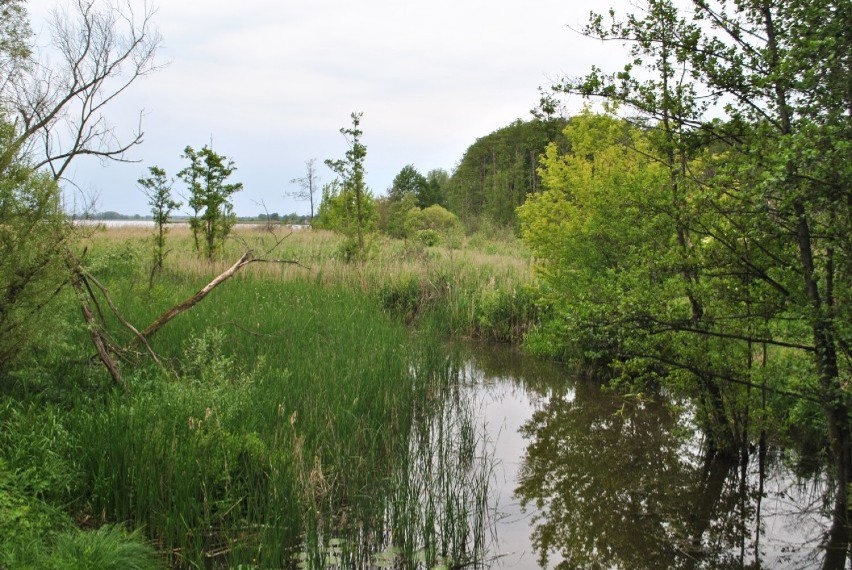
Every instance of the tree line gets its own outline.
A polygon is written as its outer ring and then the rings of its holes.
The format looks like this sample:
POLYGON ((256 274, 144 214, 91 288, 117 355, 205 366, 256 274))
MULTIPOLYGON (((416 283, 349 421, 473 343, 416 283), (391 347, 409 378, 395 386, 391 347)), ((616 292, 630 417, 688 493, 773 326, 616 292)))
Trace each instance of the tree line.
POLYGON ((747 453, 755 438, 765 450, 766 430, 786 428, 800 439, 810 437, 831 459, 830 525, 823 568, 844 568, 850 540, 849 486, 852 481, 852 436, 850 430, 852 251, 852 168, 848 162, 852 129, 852 91, 849 86, 852 45, 848 32, 852 9, 848 2, 747 0, 735 3, 695 0, 686 8, 667 0, 647 0, 637 13, 594 15, 583 32, 591 38, 625 43, 630 63, 613 73, 597 69, 578 79, 568 78, 554 86, 553 97, 568 93, 604 100, 609 113, 575 116, 565 131, 572 152, 549 145, 540 167, 544 191, 532 195, 519 210, 523 236, 535 254, 540 281, 539 300, 549 316, 529 343, 541 351, 605 365, 636 390, 660 385, 695 402, 710 454, 747 453))

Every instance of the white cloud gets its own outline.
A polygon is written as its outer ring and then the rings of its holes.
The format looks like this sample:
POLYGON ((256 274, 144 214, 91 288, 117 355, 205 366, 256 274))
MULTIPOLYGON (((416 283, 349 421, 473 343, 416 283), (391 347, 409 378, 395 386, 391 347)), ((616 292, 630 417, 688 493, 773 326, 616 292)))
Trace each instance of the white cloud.
MULTIPOLYGON (((341 156, 345 148, 337 129, 348 125, 350 111, 363 110, 369 181, 375 190, 382 192, 399 169, 409 162, 424 171, 437 167, 451 169, 472 141, 518 118, 526 118, 538 98, 536 88, 563 74, 580 75, 594 63, 606 68, 619 46, 602 46, 579 37, 566 26, 579 27, 595 5, 549 0, 518 2, 475 0, 394 1, 278 0, 172 0, 159 6, 155 20, 164 38, 163 57, 171 62, 167 68, 135 86, 112 112, 117 121, 145 107, 146 144, 137 152, 146 165, 158 164, 174 171, 180 168, 179 154, 185 145, 202 146, 212 134, 219 149, 235 159, 247 188, 237 206, 255 214, 253 202, 263 199, 272 210, 288 210, 294 204, 269 204, 280 199, 282 182, 301 175, 304 159, 341 156)), ((133 188, 144 166, 100 168, 99 164, 79 164, 78 183, 101 185, 101 209, 144 212, 144 201, 133 188)), ((44 17, 52 0, 30 0, 28 6, 35 17, 44 17)))

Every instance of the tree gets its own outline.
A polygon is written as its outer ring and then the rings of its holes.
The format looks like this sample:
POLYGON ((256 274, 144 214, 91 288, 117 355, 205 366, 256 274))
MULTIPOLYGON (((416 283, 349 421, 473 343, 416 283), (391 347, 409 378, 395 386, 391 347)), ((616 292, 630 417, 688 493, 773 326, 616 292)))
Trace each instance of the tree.
POLYGON ((413 165, 405 165, 395 177, 388 192, 388 198, 392 201, 400 201, 405 195, 409 194, 415 196, 418 200, 418 206, 420 197, 424 195, 427 191, 428 182, 426 178, 415 169, 413 165))
POLYGON ((194 237, 196 250, 201 252, 201 244, 199 240, 199 233, 203 238, 204 255, 211 261, 223 245, 235 222, 231 200, 231 196, 243 188, 242 183, 226 183, 227 179, 236 171, 233 161, 215 152, 209 147, 205 145, 199 152, 187 145, 182 156, 190 161, 190 165, 179 172, 178 176, 187 184, 189 191, 188 205, 193 209, 194 214, 190 221, 190 226, 194 237))
POLYGON ((306 173, 304 177, 291 179, 289 183, 298 185, 299 189, 287 194, 300 200, 307 200, 310 204, 310 223, 312 226, 315 209, 314 197, 316 193, 320 188, 320 178, 316 175, 315 164, 316 159, 312 158, 305 162, 306 168, 306 173))
MULTIPOLYGON (((131 134, 128 142, 123 142, 104 116, 105 109, 136 80, 156 70, 155 54, 162 40, 150 21, 154 11, 149 8, 140 14, 119 5, 100 5, 92 0, 75 0, 72 9, 55 12, 51 24, 52 46, 58 50, 63 67, 58 67, 49 61, 36 62, 30 48, 22 44, 23 32, 7 35, 6 44, 12 46, 0 67, 7 75, 0 79, 0 99, 3 103, 3 111, 16 127, 16 132, 0 156, 0 173, 23 153, 33 158, 32 168, 48 167, 55 179, 60 179, 74 158, 85 155, 125 162, 129 150, 143 141, 141 129, 131 134)), ((13 15, 12 28, 19 28, 22 7, 19 2, 10 2, 2 7, 13 15)))
POLYGON ((167 226, 172 211, 180 207, 181 203, 173 199, 171 194, 172 182, 167 181, 165 170, 153 165, 149 170, 150 175, 145 178, 141 178, 137 181, 148 198, 155 226, 155 232, 153 237, 154 249, 154 262, 150 274, 149 285, 153 285, 154 275, 163 268, 163 264, 166 253, 165 246, 165 237, 168 231, 167 226))
POLYGON ((366 147, 360 142, 363 132, 360 128, 362 113, 351 113, 352 127, 348 129, 342 127, 340 131, 346 138, 349 146, 344 159, 333 160, 328 158, 325 163, 339 178, 341 186, 340 195, 347 206, 344 210, 350 234, 354 233, 357 239, 357 248, 359 256, 364 256, 364 234, 367 230, 367 202, 371 200, 370 194, 365 182, 364 160, 366 156, 366 147), (352 208, 347 207, 351 203, 352 208))
POLYGON ((14 76, 22 72, 30 62, 32 53, 29 43, 31 32, 23 0, 1 0, 0 5, 0 55, 0 80, 6 83, 14 76))
POLYGON ((651 219, 665 222, 671 242, 658 259, 644 258, 647 280, 630 283, 630 271, 612 273, 627 296, 620 304, 626 311, 597 322, 626 325, 610 329, 622 350, 623 364, 652 363, 660 376, 677 378, 682 389, 690 390, 743 418, 734 425, 744 446, 749 426, 761 426, 762 402, 769 390, 794 396, 792 407, 820 401, 833 464, 832 525, 825 544, 824 568, 844 568, 850 540, 849 486, 852 481, 852 429, 850 425, 850 313, 848 300, 852 294, 850 226, 850 187, 852 172, 848 159, 852 129, 852 92, 848 87, 852 42, 844 32, 850 20, 849 3, 821 0, 816 2, 748 0, 736 3, 695 0, 688 15, 666 0, 648 0, 639 12, 619 19, 595 15, 584 32, 592 37, 629 43, 630 63, 613 74, 594 69, 587 77, 555 85, 557 91, 600 97, 631 111, 648 136, 647 158, 663 167, 666 180, 661 189, 667 200, 651 219), (641 290, 650 286, 670 288, 656 303, 643 303, 641 290))
POLYGON ((529 195, 539 190, 539 180, 537 174, 538 159, 548 143, 561 140, 561 132, 566 123, 565 119, 517 121, 477 140, 465 152, 445 187, 446 202, 449 209, 454 213, 469 227, 474 226, 481 217, 499 225, 514 226, 516 222, 515 211, 529 195))
POLYGON ((378 219, 378 226, 379 230, 394 238, 403 238, 407 236, 405 225, 408 213, 413 209, 418 209, 416 196, 411 193, 405 193, 398 199, 394 200, 388 197, 381 198, 377 200, 378 219))
POLYGON ((45 344, 55 329, 43 315, 59 288, 73 282, 77 262, 73 249, 77 233, 61 206, 60 180, 72 162, 82 156, 96 156, 102 159, 127 160, 127 152, 142 141, 142 132, 131 133, 126 142, 108 123, 104 112, 137 79, 157 69, 154 57, 161 40, 151 23, 152 10, 135 13, 117 6, 77 0, 70 10, 55 13, 51 25, 51 46, 58 54, 49 59, 33 46, 23 1, 7 0, 0 2, 0 267, 0 370, 8 370, 35 353, 34 349, 45 344))
MULTIPOLYGON (((337 179, 323 186, 323 196, 314 225, 318 229, 324 229, 343 233, 351 238, 355 235, 357 230, 354 226, 357 220, 356 214, 357 208, 355 193, 346 189, 337 179)), ((363 232, 368 232, 374 229, 378 217, 376 201, 369 194, 362 196, 361 211, 361 226, 363 232)), ((347 258, 359 257, 363 254, 356 239, 344 244, 344 253, 347 258)))
POLYGON ((449 173, 446 170, 438 168, 429 171, 426 175, 427 185, 423 192, 418 198, 419 204, 421 208, 426 208, 432 205, 438 205, 443 207, 447 207, 447 201, 446 192, 450 177, 449 173))
MULTIPOLYGON (((66 265, 66 249, 75 237, 72 224, 62 210, 58 185, 48 174, 33 172, 27 164, 16 161, 6 167, 0 177, 0 372, 35 357, 33 349, 44 345, 55 329, 42 313, 67 278, 66 265)), ((13 126, 0 121, 0 152, 6 149, 10 139, 15 136, 13 126)))

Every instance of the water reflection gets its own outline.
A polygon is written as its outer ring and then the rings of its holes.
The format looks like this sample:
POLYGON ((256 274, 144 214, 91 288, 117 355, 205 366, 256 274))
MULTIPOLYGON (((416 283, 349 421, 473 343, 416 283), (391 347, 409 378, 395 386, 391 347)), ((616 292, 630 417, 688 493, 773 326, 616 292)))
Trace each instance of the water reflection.
POLYGON ((376 468, 373 487, 364 494, 350 499, 351 504, 343 517, 339 509, 324 513, 312 520, 301 549, 293 559, 300 570, 320 570, 394 568, 441 570, 468 568, 473 570, 490 567, 489 546, 492 542, 496 513, 490 497, 494 460, 489 434, 476 419, 477 390, 469 383, 461 355, 454 352, 422 368, 412 367, 411 374, 422 397, 415 398, 408 428, 392 435, 402 447, 383 469, 376 468), (335 521, 330 524, 321 525, 323 519, 335 521))
POLYGON ((801 483, 792 473, 778 450, 754 448, 743 461, 706 454, 687 414, 657 400, 623 397, 602 391, 596 382, 580 380, 577 374, 513 354, 489 349, 472 352, 470 374, 479 376, 479 394, 488 404, 484 413, 488 426, 520 424, 521 444, 515 439, 509 450, 498 441, 497 450, 520 505, 503 501, 500 506, 512 524, 500 528, 501 565, 523 568, 812 568, 820 563, 820 541, 829 522, 822 514, 824 490, 821 482, 801 483), (500 419, 496 416, 513 408, 527 417, 500 419), (521 535, 517 526, 523 526, 530 539, 506 538, 521 535), (522 456, 516 470, 511 462, 522 456), (535 555, 527 555, 530 541, 535 555))
POLYGON ((707 454, 687 412, 659 399, 619 396, 565 368, 498 347, 469 347, 447 358, 449 371, 413 416, 406 452, 395 459, 390 479, 379 480, 351 527, 320 530, 299 558, 299 568, 533 569, 538 568, 708 569, 815 568, 822 562, 820 545, 830 521, 824 516, 828 486, 819 478, 802 483, 780 450, 757 445, 741 460, 707 454))

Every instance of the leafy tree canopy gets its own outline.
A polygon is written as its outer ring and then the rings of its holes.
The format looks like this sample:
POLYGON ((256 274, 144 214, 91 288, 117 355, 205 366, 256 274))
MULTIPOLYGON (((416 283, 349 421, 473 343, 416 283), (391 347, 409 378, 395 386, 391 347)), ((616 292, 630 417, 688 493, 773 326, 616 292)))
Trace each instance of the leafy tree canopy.
POLYGON ((516 225, 515 209, 523 203, 528 195, 539 191, 541 186, 537 170, 540 156, 549 143, 556 142, 562 149, 566 145, 562 130, 568 122, 564 119, 553 118, 544 120, 517 121, 478 140, 467 149, 446 186, 446 202, 450 210, 457 214, 468 225, 480 216, 502 225, 516 225))

